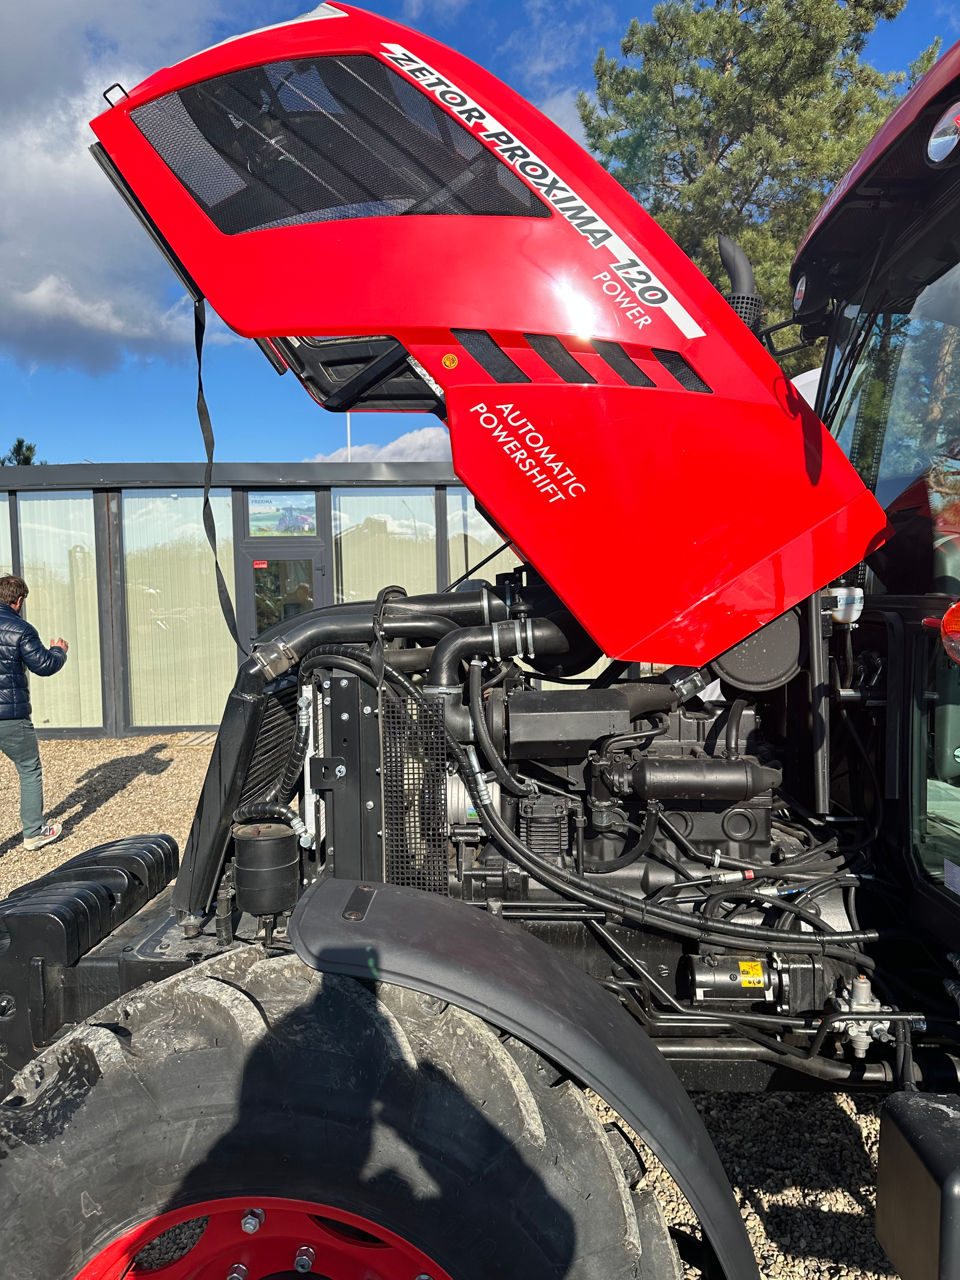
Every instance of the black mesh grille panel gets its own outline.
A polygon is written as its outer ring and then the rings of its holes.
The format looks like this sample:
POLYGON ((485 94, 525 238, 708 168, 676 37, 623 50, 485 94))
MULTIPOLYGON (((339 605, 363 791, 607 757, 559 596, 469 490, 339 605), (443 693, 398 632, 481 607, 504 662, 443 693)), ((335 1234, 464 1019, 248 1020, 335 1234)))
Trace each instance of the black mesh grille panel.
POLYGON ((625 383, 632 386, 645 387, 654 387, 654 382, 634 362, 621 345, 612 341, 593 340, 592 345, 597 353, 625 383))
POLYGON ((485 330, 453 329, 452 334, 470 355, 497 381, 503 383, 529 383, 530 379, 485 330))
POLYGON ((287 759, 295 735, 297 712, 297 687, 295 681, 276 689, 268 695, 267 702, 257 739, 253 757, 242 788, 240 804, 254 800, 279 778, 287 759))
POLYGON ((567 349, 556 335, 523 334, 528 343, 553 370, 568 383, 579 384, 594 384, 596 380, 576 359, 567 349))
POLYGON ((422 704, 408 699, 385 699, 381 708, 384 852, 386 882, 442 894, 448 893, 446 807, 446 756, 443 703, 439 699, 422 704))
POLYGON ((358 55, 278 62, 239 71, 180 90, 135 109, 130 115, 139 129, 222 232, 229 234, 321 221, 409 214, 550 216, 547 207, 490 150, 412 84, 373 57, 358 55))
POLYGON ((712 389, 695 371, 680 353, 668 350, 658 349, 653 349, 652 353, 659 362, 676 380, 687 391, 703 393, 712 393, 712 389))

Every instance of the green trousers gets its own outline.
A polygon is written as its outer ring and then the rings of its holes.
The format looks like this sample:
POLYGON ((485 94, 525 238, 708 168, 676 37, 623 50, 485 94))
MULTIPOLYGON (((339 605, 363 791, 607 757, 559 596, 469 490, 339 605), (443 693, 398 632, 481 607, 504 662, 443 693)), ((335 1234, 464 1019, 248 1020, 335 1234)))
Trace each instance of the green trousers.
POLYGON ((42 769, 36 732, 31 719, 27 717, 16 719, 0 719, 0 751, 12 761, 18 772, 20 784, 20 812, 24 838, 28 839, 40 835, 43 824, 43 796, 42 769))

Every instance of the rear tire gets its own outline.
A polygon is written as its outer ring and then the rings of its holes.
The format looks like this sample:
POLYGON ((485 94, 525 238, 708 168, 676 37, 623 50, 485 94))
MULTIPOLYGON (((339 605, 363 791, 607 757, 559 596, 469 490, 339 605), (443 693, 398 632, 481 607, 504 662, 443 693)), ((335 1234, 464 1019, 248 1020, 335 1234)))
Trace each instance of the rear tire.
MULTIPOLYGON (((128 994, 47 1050, 21 1072, 0 1111, 0 1238, 5 1280, 110 1280, 147 1274, 145 1253, 130 1272, 124 1269, 140 1249, 193 1206, 208 1217, 208 1227, 182 1259, 156 1275, 185 1280, 207 1267, 223 1276, 241 1260, 254 1280, 291 1268, 303 1232, 339 1221, 344 1250, 374 1248, 382 1275, 481 1280, 678 1280, 679 1266, 656 1201, 631 1191, 630 1161, 615 1149, 581 1090, 533 1050, 456 1007, 405 989, 316 973, 291 956, 269 958, 249 946, 128 994), (303 1217, 266 1253, 268 1231, 243 1234, 240 1220, 261 1199, 274 1229, 284 1201, 303 1217)), ((321 1242, 313 1273, 334 1280, 349 1272, 335 1248, 324 1256, 321 1242)), ((153 1247, 163 1258, 182 1228, 153 1247)))

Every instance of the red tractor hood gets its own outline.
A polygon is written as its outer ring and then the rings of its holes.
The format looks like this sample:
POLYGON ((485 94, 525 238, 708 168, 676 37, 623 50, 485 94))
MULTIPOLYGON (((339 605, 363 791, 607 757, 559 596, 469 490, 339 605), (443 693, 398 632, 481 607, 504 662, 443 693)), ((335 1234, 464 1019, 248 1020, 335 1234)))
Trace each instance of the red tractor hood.
POLYGON ((860 560, 884 528, 883 514, 818 420, 760 344, 684 254, 609 174, 549 120, 486 71, 432 40, 376 15, 326 3, 305 18, 231 40, 154 75, 93 122, 100 158, 191 290, 204 295, 226 323, 290 366, 325 408, 434 408, 449 426, 455 472, 609 655, 616 658, 703 664, 860 560))

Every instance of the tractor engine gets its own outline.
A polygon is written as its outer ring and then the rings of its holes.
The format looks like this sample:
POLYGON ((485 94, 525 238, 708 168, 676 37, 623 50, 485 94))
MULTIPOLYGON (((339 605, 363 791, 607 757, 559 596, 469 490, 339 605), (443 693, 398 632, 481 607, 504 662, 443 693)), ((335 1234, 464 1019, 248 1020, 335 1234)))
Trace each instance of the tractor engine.
POLYGON ((853 980, 856 954, 825 953, 822 934, 851 929, 844 907, 844 856, 783 792, 784 768, 792 768, 789 689, 800 668, 803 628, 795 610, 703 669, 677 667, 653 673, 620 663, 600 663, 593 641, 527 566, 490 583, 468 581, 455 591, 417 598, 388 587, 374 603, 321 610, 264 636, 241 671, 235 696, 236 727, 229 707, 175 893, 185 929, 215 905, 225 936, 234 927, 278 939, 304 887, 323 876, 392 884, 446 896, 514 921, 570 952, 600 980, 625 983, 654 1001, 692 1011, 764 1009, 784 1015, 809 1014, 853 980))

